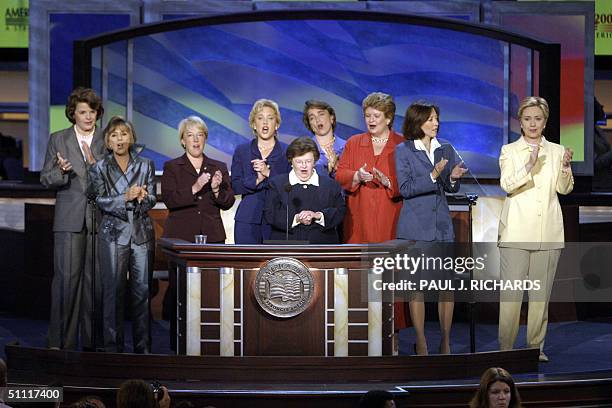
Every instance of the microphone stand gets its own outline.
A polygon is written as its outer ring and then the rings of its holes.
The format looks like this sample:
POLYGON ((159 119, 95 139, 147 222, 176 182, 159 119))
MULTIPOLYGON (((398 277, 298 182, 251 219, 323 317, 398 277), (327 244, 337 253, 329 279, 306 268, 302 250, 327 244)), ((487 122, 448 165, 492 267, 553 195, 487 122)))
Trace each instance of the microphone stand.
POLYGON ((286 216, 286 241, 289 241, 288 237, 289 235, 289 210, 290 194, 292 189, 292 185, 288 183, 285 187, 285 190, 287 193, 286 216))
POLYGON ((96 300, 96 228, 97 230, 96 221, 96 197, 93 195, 88 195, 88 205, 90 205, 91 211, 91 228, 90 232, 91 236, 91 306, 91 345, 93 352, 97 351, 97 335, 96 300))
MULTIPOLYGON (((470 344, 470 352, 475 354, 476 350, 475 332, 476 310, 475 305, 476 303, 474 299, 473 293, 471 293, 469 305, 469 322, 470 344)), ((469 214, 468 229, 468 234, 469 256, 473 257, 473 243, 472 228, 473 220, 472 216, 473 206, 475 206, 479 196, 475 193, 466 193, 466 197, 468 201, 468 210, 469 214)), ((473 268, 469 268, 469 274, 470 286, 473 279, 473 268)))

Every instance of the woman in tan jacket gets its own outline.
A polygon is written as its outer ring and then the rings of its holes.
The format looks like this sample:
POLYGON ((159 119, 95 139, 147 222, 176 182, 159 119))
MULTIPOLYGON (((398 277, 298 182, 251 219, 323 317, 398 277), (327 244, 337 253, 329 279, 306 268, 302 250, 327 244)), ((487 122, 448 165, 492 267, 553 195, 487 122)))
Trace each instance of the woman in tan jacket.
MULTIPOLYGON (((548 318, 548 305, 561 250, 564 246, 563 218, 557 194, 567 194, 572 191, 574 182, 570 165, 572 150, 546 140, 542 133, 546 125, 549 113, 548 103, 542 98, 533 96, 524 99, 519 106, 518 114, 522 137, 516 141, 502 147, 499 163, 501 171, 500 184, 507 194, 500 217, 498 242, 501 258, 501 280, 539 280, 541 290, 529 293, 529 306, 527 330, 527 346, 540 349, 540 361, 549 361, 543 350, 548 318)), ((499 341, 501 350, 512 350, 518 331, 523 290, 501 292, 499 324, 499 341)))

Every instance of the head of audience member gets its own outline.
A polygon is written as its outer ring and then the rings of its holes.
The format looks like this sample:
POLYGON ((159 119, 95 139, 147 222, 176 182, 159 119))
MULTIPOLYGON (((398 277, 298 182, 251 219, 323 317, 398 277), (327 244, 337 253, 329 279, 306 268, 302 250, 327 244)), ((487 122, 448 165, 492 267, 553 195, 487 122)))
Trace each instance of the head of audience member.
POLYGON ((106 408, 105 404, 103 403, 101 398, 96 396, 87 396, 82 398, 73 404, 72 403, 71 408, 106 408))
POLYGON ((316 144, 310 137, 300 137, 293 140, 288 147, 286 152, 286 156, 299 180, 305 182, 309 180, 313 174, 315 165, 320 158, 320 154, 316 144))
POLYGON ((392 128, 396 110, 396 106, 391 95, 380 92, 375 92, 369 94, 362 102, 362 107, 364 115, 366 127, 371 136, 376 137, 380 137, 386 135, 392 128))
POLYGON ((78 87, 72 91, 68 98, 65 110, 65 115, 70 122, 76 125, 81 133, 88 133, 94 130, 96 121, 101 117, 104 112, 101 98, 97 95, 93 89, 89 88, 78 87))
POLYGON ((303 122, 306 128, 313 134, 317 136, 325 136, 334 132, 336 125, 336 117, 334 108, 326 102, 317 100, 309 100, 305 102, 303 113, 303 122))
POLYGON ((208 135, 208 129, 204 120, 197 116, 190 116, 180 121, 178 128, 179 141, 189 157, 194 158, 198 158, 202 157, 208 135))
POLYGON ((427 137, 430 139, 436 137, 439 130, 439 120, 440 110, 437 105, 421 101, 419 101, 412 104, 407 108, 402 128, 403 137, 408 140, 419 140, 427 137))
POLYGON ((254 104, 249 115, 249 124, 253 131, 253 133, 258 139, 266 141, 276 137, 279 128, 281 123, 281 116, 279 107, 277 103, 268 99, 259 99, 254 104))
POLYGON ((547 102, 544 98, 536 96, 530 96, 523 99, 519 105, 518 112, 518 116, 521 128, 521 134, 529 139, 536 139, 540 138, 545 127, 549 116, 549 107, 547 102))
POLYGON ((0 358, 0 388, 8 386, 7 385, 7 376, 8 370, 6 365, 3 359, 0 358))
POLYGON ((116 155, 120 156, 128 154, 130 147, 136 143, 136 134, 132 124, 121 116, 113 116, 109 121, 104 131, 104 139, 106 147, 116 155))
POLYGON ((192 402, 188 401, 181 401, 176 404, 175 408, 195 408, 195 406, 192 402))
POLYGON ((383 390, 371 390, 361 397, 358 408, 395 408, 395 404, 393 395, 391 392, 383 390))
POLYGON ((519 393, 512 377, 507 371, 502 368, 494 367, 486 370, 483 374, 480 381, 480 385, 478 390, 470 402, 470 408, 516 408, 521 407, 521 402, 519 393))
POLYGON ((157 402, 150 384, 142 380, 132 379, 133 380, 128 380, 122 383, 117 393, 117 408, 157 408, 157 402))

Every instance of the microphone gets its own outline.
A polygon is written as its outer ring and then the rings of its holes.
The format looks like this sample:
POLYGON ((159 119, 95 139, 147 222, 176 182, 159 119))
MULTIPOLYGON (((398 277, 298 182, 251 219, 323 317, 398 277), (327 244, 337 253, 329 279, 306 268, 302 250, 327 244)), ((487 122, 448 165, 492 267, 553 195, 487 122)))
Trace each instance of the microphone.
POLYGON ((288 182, 289 183, 285 184, 284 189, 287 194, 286 215, 286 241, 289 241, 288 237, 289 233, 289 209, 290 193, 292 189, 292 185, 288 182))
MULTIPOLYGON (((475 204, 479 196, 479 194, 484 195, 485 193, 484 189, 470 169, 467 165, 467 171, 466 175, 468 175, 476 184, 477 189, 480 192, 466 192, 465 195, 467 199, 471 204, 475 204)), ((456 158, 458 158, 460 162, 463 162, 465 166, 467 163, 460 154, 454 147, 451 143, 445 142, 440 145, 444 147, 448 146, 452 151, 456 158)))

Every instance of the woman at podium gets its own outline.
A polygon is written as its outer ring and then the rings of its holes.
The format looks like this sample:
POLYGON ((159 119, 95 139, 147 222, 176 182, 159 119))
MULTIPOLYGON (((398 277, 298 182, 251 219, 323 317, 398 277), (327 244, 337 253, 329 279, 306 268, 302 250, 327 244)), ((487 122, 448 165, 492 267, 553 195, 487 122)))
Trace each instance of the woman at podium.
POLYGON ((235 193, 241 195, 241 201, 235 214, 234 239, 236 244, 261 244, 265 240, 270 239, 271 226, 265 222, 264 215, 265 194, 269 178, 278 175, 288 173, 290 169, 285 157, 286 145, 277 140, 277 136, 281 121, 280 111, 277 103, 267 99, 260 99, 255 102, 249 115, 249 124, 255 137, 252 141, 240 145, 236 148, 232 160, 231 173, 232 187, 235 193))
POLYGON ((320 176, 315 169, 315 165, 319 159, 319 150, 316 144, 311 138, 305 137, 296 138, 288 147, 286 155, 288 160, 291 164, 292 170, 287 174, 276 176, 270 180, 265 202, 265 220, 272 226, 271 239, 280 240, 306 241, 312 244, 336 244, 340 242, 338 228, 343 221, 346 209, 341 189, 337 182, 328 176, 320 176))

